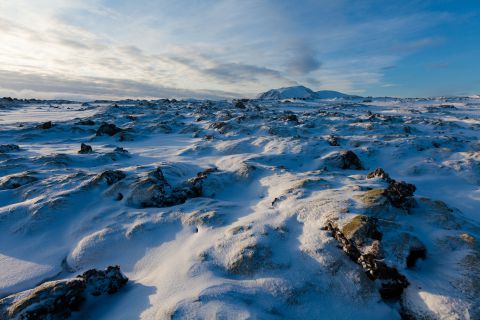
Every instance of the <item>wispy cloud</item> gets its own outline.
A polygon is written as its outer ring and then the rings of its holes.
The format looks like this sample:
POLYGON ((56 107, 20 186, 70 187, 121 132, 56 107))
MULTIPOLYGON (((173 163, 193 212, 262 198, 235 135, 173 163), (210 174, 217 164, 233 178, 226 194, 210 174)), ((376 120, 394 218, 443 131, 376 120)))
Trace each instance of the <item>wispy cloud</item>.
POLYGON ((330 88, 360 94, 372 85, 383 85, 383 74, 412 52, 441 43, 444 38, 418 35, 446 19, 445 14, 386 7, 382 12, 372 13, 374 1, 356 2, 344 0, 333 3, 325 0, 307 1, 301 5, 292 1, 255 0, 193 1, 140 1, 74 0, 17 0, 0 2, 0 63, 2 91, 25 93, 25 89, 41 95, 67 94, 96 95, 103 93, 109 96, 153 96, 190 94, 194 96, 232 95, 254 96, 258 91, 273 87, 303 83, 310 85, 315 89, 330 88), (16 81, 8 84, 6 74, 16 81))

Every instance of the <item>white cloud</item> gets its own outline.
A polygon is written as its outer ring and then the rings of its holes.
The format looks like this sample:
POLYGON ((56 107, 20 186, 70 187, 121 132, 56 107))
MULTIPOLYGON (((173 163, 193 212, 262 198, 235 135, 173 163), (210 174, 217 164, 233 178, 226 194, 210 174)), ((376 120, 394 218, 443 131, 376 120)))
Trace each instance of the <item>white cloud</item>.
MULTIPOLYGON (((382 85, 382 73, 412 51, 437 43, 438 38, 415 38, 415 34, 436 24, 445 17, 420 12, 398 15, 361 17, 367 7, 355 6, 349 1, 306 1, 301 7, 297 2, 212 0, 198 1, 161 1, 39 0, 0 1, 0 71, 24 80, 28 76, 53 85, 33 86, 32 81, 24 81, 25 90, 37 92, 39 96, 61 94, 93 96, 101 93, 85 83, 92 79, 110 79, 110 83, 134 83, 136 89, 128 92, 136 96, 151 96, 158 87, 158 95, 165 94, 201 92, 236 92, 240 95, 254 96, 258 91, 273 87, 302 83, 313 85, 314 89, 329 88, 360 94, 371 85, 382 85), (352 8, 358 11, 360 18, 352 18, 349 12, 352 8), (64 80, 66 86, 59 86, 60 79, 64 80)), ((115 96, 115 86, 100 86, 108 91, 108 96, 115 96)), ((0 94, 22 89, 18 82, 16 89, 4 87, 0 94)), ((125 89, 119 86, 117 96, 124 96, 125 89)))

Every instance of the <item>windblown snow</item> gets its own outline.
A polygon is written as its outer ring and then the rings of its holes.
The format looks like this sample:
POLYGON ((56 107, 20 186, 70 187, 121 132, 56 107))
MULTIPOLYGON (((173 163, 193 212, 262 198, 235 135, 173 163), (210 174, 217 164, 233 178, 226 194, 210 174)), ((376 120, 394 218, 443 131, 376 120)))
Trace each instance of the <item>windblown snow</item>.
POLYGON ((118 265, 129 281, 117 294, 89 297, 70 317, 81 319, 480 319, 480 97, 423 99, 375 99, 369 104, 349 100, 321 101, 236 100, 232 101, 164 100, 75 103, 63 101, 0 101, 0 300, 0 319, 10 306, 44 281, 72 279, 88 270, 118 265))

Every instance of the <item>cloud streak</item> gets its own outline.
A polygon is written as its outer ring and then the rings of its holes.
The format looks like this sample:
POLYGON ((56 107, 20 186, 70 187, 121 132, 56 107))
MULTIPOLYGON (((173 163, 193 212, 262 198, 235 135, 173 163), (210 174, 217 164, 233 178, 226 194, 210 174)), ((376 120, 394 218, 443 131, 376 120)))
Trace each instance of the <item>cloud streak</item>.
POLYGON ((443 13, 425 12, 412 5, 411 10, 386 5, 383 11, 372 14, 372 5, 379 4, 374 0, 357 3, 345 0, 333 3, 325 0, 307 1, 301 6, 292 1, 235 1, 231 0, 215 1, 140 1, 72 0, 67 2, 58 0, 19 0, 0 3, 0 65, 2 92, 23 94, 28 90, 39 95, 72 94, 91 96, 101 94, 122 97, 128 94, 134 97, 190 94, 195 97, 224 95, 255 96, 258 91, 273 87, 304 83, 319 89, 335 89, 355 93, 365 92, 371 86, 384 84, 383 75, 407 56, 417 51, 443 43, 444 38, 421 33, 449 18, 443 13), (14 81, 8 84, 7 74, 14 81))

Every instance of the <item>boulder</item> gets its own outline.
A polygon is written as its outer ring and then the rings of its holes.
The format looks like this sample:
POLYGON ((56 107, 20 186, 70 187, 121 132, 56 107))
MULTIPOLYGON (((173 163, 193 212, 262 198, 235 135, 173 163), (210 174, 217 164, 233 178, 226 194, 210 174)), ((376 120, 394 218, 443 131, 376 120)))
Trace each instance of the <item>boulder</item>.
POLYGON ((76 123, 78 125, 92 126, 96 124, 95 123, 93 120, 87 119, 89 120, 81 120, 76 123))
POLYGON ((37 128, 47 130, 45 129, 50 129, 55 125, 51 122, 53 121, 49 121, 45 122, 37 126, 37 128))
POLYGON ((73 279, 58 280, 46 282, 33 289, 11 295, 0 300, 0 319, 22 319, 26 320, 43 319, 55 320, 68 318, 73 311, 78 311, 88 295, 97 296, 104 294, 113 294, 126 285, 128 280, 121 272, 119 266, 110 266, 105 270, 89 270, 73 279))
POLYGON ((112 136, 118 133, 123 131, 123 130, 119 128, 114 124, 103 122, 97 130, 96 133, 97 136, 101 136, 105 135, 112 136))
POLYGON ((377 219, 363 215, 358 215, 353 217, 350 221, 343 226, 341 230, 342 232, 348 240, 353 241, 357 245, 363 245, 368 243, 372 240, 381 240, 382 234, 377 229, 377 219))
POLYGON ((382 168, 378 168, 373 171, 367 174, 367 178, 369 179, 380 178, 384 180, 389 183, 393 181, 394 180, 390 178, 389 174, 385 172, 382 168))
POLYGON ((127 175, 123 172, 118 170, 107 170, 98 175, 93 179, 93 183, 98 183, 101 181, 105 181, 109 186, 125 178, 126 176, 127 175))
POLYGON ((387 189, 385 190, 384 194, 389 200, 394 207, 401 208, 407 208, 413 206, 413 195, 416 190, 416 186, 402 181, 401 182, 395 181, 391 181, 387 189))
POLYGON ((89 145, 82 143, 79 151, 77 152, 80 154, 85 154, 92 153, 93 151, 92 147, 89 145))
POLYGON ((323 159, 325 163, 329 166, 342 169, 351 169, 360 170, 364 169, 362 164, 358 156, 352 151, 348 150, 348 151, 335 152, 330 154, 323 159))
POLYGON ((78 276, 83 279, 86 285, 87 292, 94 296, 98 296, 104 294, 113 294, 117 292, 124 286, 125 286, 128 280, 121 272, 119 266, 109 266, 104 270, 91 269, 78 276))

